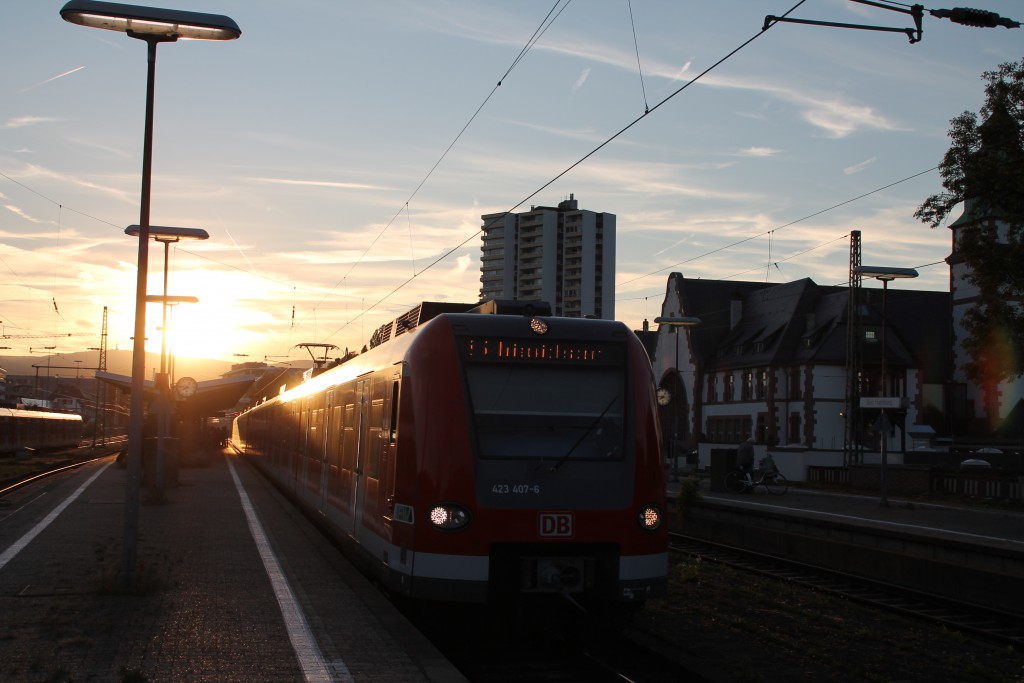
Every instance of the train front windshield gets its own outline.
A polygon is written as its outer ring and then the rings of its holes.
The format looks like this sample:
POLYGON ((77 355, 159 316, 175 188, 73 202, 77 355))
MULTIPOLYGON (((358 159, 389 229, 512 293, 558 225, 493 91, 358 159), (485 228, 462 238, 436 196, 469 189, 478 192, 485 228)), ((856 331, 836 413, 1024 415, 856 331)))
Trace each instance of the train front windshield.
POLYGON ((569 460, 619 460, 624 457, 626 416, 625 388, 627 383, 623 345, 606 342, 549 342, 471 338, 463 341, 464 372, 480 457, 498 459, 538 459, 556 464, 569 460))

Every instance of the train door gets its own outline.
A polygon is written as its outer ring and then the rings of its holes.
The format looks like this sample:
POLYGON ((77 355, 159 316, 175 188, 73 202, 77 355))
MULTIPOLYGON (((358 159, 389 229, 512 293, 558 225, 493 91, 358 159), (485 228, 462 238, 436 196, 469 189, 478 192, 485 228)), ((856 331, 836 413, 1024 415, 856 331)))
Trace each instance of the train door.
POLYGON ((338 524, 346 530, 350 529, 354 512, 354 501, 356 474, 356 465, 358 449, 359 401, 354 383, 345 386, 340 400, 342 413, 338 426, 341 444, 341 458, 339 478, 331 489, 331 495, 334 499, 333 503, 341 513, 342 521, 338 524))
POLYGON ((353 470, 351 499, 352 503, 352 527, 348 532, 354 537, 358 538, 358 532, 363 514, 363 507, 365 495, 364 483, 365 479, 364 470, 366 456, 367 432, 371 380, 369 376, 356 380, 356 388, 355 461, 353 470))
POLYGON ((384 494, 382 479, 385 471, 387 454, 386 401, 391 385, 378 375, 371 384, 366 420, 362 491, 363 499, 361 507, 363 512, 362 526, 372 531, 375 535, 383 536, 384 494))
POLYGON ((335 390, 328 390, 326 394, 323 409, 323 416, 321 442, 323 446, 320 453, 321 463, 320 473, 319 496, 317 502, 317 508, 323 513, 325 508, 332 467, 331 457, 336 458, 337 440, 334 436, 337 431, 334 417, 335 390))
POLYGON ((382 493, 384 506, 381 512, 382 532, 387 538, 392 539, 397 473, 397 439, 399 400, 400 373, 396 373, 390 382, 385 385, 387 402, 384 407, 384 417, 385 421, 382 444, 382 493))
POLYGON ((308 431, 308 398, 303 398, 296 402, 297 441, 292 453, 292 464, 293 472, 292 491, 300 492, 300 485, 304 478, 305 465, 306 443, 308 431))

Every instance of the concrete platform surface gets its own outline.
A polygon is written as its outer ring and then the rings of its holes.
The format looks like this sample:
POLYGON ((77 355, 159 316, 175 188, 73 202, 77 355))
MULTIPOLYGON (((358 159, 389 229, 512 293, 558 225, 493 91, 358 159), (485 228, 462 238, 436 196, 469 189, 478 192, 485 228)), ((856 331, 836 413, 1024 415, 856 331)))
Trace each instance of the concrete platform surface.
POLYGON ((10 493, 0 508, 0 681, 175 681, 246 682, 277 681, 456 682, 465 680, 332 546, 246 463, 229 454, 217 452, 207 468, 182 469, 162 504, 143 502, 139 509, 135 587, 127 591, 117 579, 123 565, 126 471, 108 459, 10 493))

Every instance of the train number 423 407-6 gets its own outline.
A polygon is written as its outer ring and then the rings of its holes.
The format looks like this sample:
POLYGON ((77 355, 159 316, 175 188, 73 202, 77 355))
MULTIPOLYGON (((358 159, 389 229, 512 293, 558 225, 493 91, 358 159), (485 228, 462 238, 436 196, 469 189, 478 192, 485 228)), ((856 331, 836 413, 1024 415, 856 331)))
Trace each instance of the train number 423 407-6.
POLYGON ((541 490, 540 486, 535 484, 494 484, 491 489, 492 493, 499 494, 520 494, 518 495, 530 494, 535 495, 540 494, 541 490))

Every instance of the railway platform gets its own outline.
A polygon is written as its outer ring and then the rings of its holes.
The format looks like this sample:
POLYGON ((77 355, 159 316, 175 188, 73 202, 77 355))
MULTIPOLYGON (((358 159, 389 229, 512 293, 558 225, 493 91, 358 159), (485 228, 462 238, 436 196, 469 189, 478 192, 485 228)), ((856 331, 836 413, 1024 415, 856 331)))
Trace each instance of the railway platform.
MULTIPOLYGON (((752 494, 737 494, 711 491, 708 478, 700 478, 701 500, 755 511, 760 509, 769 512, 880 529, 896 530, 910 534, 999 548, 1024 554, 1024 510, 996 506, 980 501, 953 499, 943 501, 907 498, 903 496, 887 496, 887 505, 882 505, 879 495, 858 494, 793 485, 784 495, 772 495, 759 488, 752 494)), ((670 495, 678 491, 678 484, 670 484, 670 495)))
POLYGON ((138 579, 133 590, 123 590, 115 579, 122 565, 126 472, 107 458, 9 494, 0 510, 0 681, 246 681, 458 682, 466 680, 313 526, 284 501, 251 466, 228 453, 217 452, 208 467, 181 469, 163 504, 148 504, 144 490, 138 525, 138 579))
POLYGON ((701 539, 892 584, 964 602, 1023 613, 1019 601, 1007 602, 1007 596, 1016 594, 1024 577, 1024 511, 968 501, 928 501, 889 496, 885 506, 878 495, 860 495, 793 486, 783 495, 774 495, 759 489, 753 494, 710 491, 704 480, 700 497, 675 525, 674 530, 701 539))

